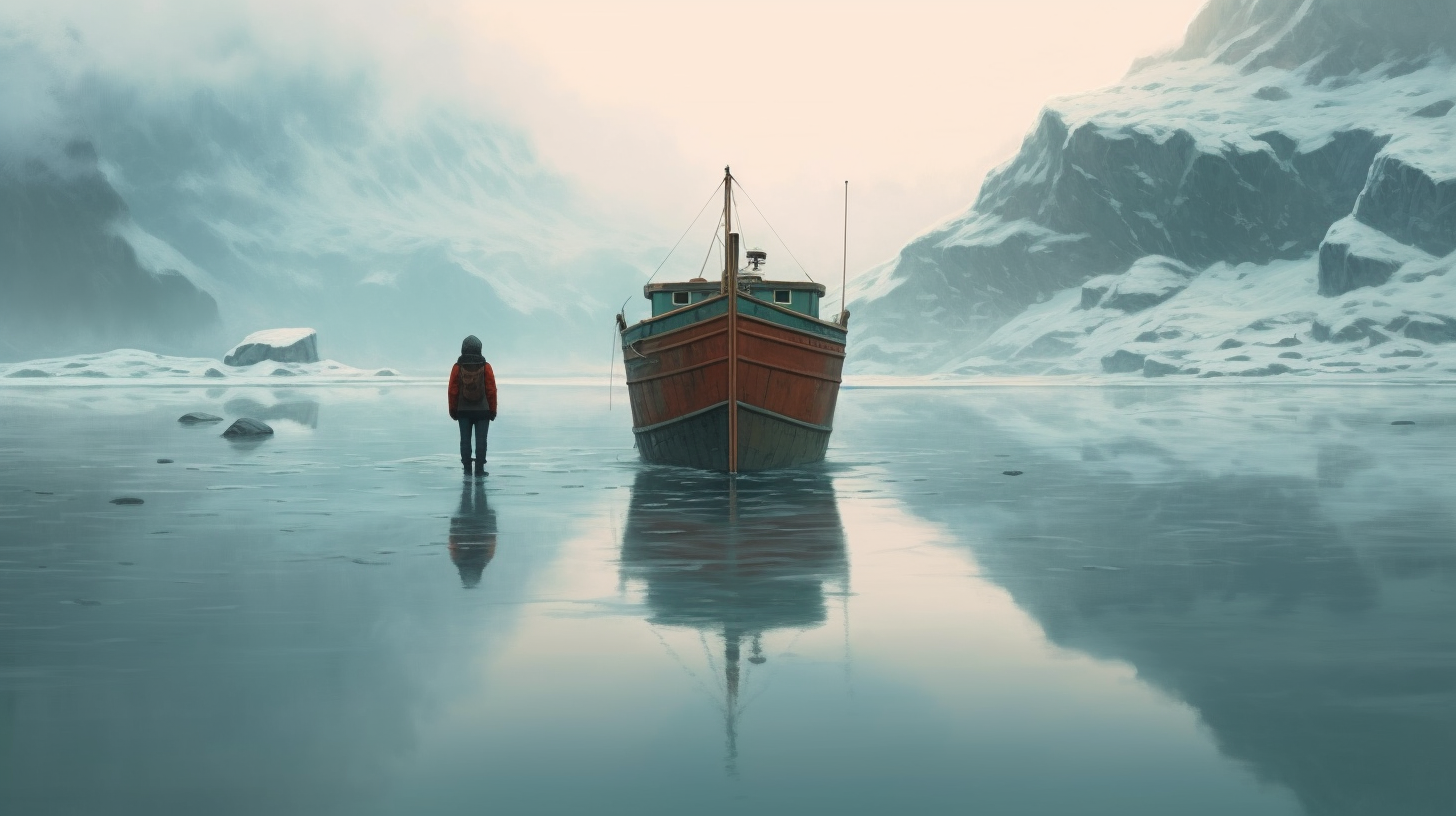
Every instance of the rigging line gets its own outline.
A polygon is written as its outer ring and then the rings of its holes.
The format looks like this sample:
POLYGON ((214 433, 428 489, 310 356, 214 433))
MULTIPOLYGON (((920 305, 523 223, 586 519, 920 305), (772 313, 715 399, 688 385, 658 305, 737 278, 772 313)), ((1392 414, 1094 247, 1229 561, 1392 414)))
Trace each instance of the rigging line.
POLYGON ((613 340, 611 350, 609 354, 609 360, 608 409, 612 410, 615 364, 616 350, 621 338, 614 324, 613 329, 613 340))
POLYGON ((735 177, 733 180, 739 189, 743 191, 754 208, 769 227, 772 232, 794 261, 809 279, 811 282, 815 282, 807 270, 792 252, 785 241, 779 235, 776 230, 738 179, 735 177))
MULTIPOLYGON (((720 673, 711 650, 707 644, 706 637, 702 631, 698 630, 699 639, 709 666, 713 673, 715 685, 717 685, 717 678, 720 673)), ((726 687, 723 688, 726 696, 726 687)))
MULTIPOLYGON (((715 227, 715 232, 709 246, 703 263, 697 276, 702 278, 706 268, 707 261, 711 258, 713 250, 717 241, 718 230, 715 227)), ((721 215, 717 226, 721 228, 723 221, 721 215)))
POLYGON ((724 183, 720 181, 708 198, 708 199, 688 227, 669 251, 667 255, 650 276, 648 282, 651 282, 683 240, 691 230, 703 213, 712 202, 718 190, 724 183))
POLYGON ((666 641, 656 627, 649 624, 649 629, 654 635, 670 656, 693 680, 698 687, 717 708, 717 695, 703 683, 699 674, 691 669, 672 646, 666 641))

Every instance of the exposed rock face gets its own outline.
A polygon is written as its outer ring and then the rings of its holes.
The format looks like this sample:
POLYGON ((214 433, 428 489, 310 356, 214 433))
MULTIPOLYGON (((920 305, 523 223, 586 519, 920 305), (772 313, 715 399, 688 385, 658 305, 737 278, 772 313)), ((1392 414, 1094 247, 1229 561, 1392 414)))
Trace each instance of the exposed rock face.
POLYGON ((1082 287, 1082 308, 1102 307, 1130 313, 1144 310, 1160 304, 1187 288, 1188 282, 1196 274, 1192 269, 1174 259, 1157 256, 1150 256, 1136 262, 1125 274, 1114 276, 1099 276, 1082 287), (1104 293, 1089 305, 1089 291, 1104 293))
POLYGON ((1341 221, 1332 226, 1319 249, 1319 294, 1327 296, 1340 295, 1358 288, 1382 286, 1387 283, 1398 270, 1411 261, 1426 257, 1424 253, 1397 241, 1361 221, 1355 216, 1341 221))
MULTIPOLYGON (((1456 124, 1447 116, 1456 44, 1456 4, 1427 0, 1213 0, 1194 22, 1183 48, 1137 66, 1121 86, 1051 104, 1014 158, 988 176, 971 210, 905 246, 897 259, 858 280, 859 334, 851 345, 850 371, 907 374, 938 372, 1068 373, 1102 371, 1113 353, 1146 354, 1136 345, 1156 342, 1211 351, 1221 342, 1264 344, 1256 333, 1310 323, 1321 314, 1374 308, 1371 325, 1382 325, 1434 289, 1456 252, 1456 124), (1375 297, 1373 287, 1409 286, 1407 295, 1375 297), (1331 299, 1359 291, 1359 303, 1331 299)), ((1291 369, 1272 360, 1258 375, 1291 369)))
POLYGON ((1101 363, 1103 370, 1107 373, 1126 373, 1140 371, 1144 368, 1146 357, 1140 354, 1120 349, 1115 352, 1102 358, 1101 363))
MULTIPOLYGON (((313 329, 297 328, 293 329, 275 329, 256 332, 248 336, 225 356, 224 363, 231 366, 248 366, 265 361, 310 363, 320 361, 317 346, 317 334, 313 329)), ((292 373, 279 369, 272 372, 277 375, 281 370, 285 376, 292 373)))
MULTIPOLYGON (((1374 164, 1354 216, 1361 222, 1384 233, 1402 244, 1413 246, 1435 256, 1444 256, 1456 250, 1456 177, 1438 179, 1430 172, 1396 156, 1381 156, 1374 164)), ((1456 144, 1447 144, 1448 150, 1456 151, 1456 144)))
POLYGON ((116 226, 130 220, 127 206, 99 168, 97 154, 90 142, 77 140, 53 154, 43 150, 18 155, 0 148, 0 268, 3 272, 4 294, 0 299, 0 361, 44 357, 123 346, 186 347, 193 338, 218 324, 218 308, 213 298, 175 270, 151 271, 140 261, 132 245, 117 234, 116 226))

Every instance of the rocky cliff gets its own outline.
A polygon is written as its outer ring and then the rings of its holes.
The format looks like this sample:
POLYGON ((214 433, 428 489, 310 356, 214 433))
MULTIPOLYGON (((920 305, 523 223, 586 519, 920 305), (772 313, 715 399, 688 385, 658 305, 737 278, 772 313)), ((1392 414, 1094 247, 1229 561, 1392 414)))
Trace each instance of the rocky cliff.
POLYGON ((117 227, 131 220, 126 203, 99 170, 95 148, 87 141, 71 141, 44 155, 0 156, 0 360, 140 344, 165 350, 181 347, 216 326, 219 313, 214 299, 174 269, 143 266, 132 246, 118 234, 117 227))
POLYGON ((1139 62, 1121 86, 1049 104, 1016 157, 989 175, 969 212, 911 241, 895 260, 859 279, 856 310, 860 328, 852 370, 890 373, 1080 373, 1238 375, 1319 372, 1435 373, 1456 362, 1456 321, 1443 300, 1456 246, 1456 94, 1456 4, 1420 0, 1213 0, 1192 24, 1185 43, 1173 53, 1139 62))

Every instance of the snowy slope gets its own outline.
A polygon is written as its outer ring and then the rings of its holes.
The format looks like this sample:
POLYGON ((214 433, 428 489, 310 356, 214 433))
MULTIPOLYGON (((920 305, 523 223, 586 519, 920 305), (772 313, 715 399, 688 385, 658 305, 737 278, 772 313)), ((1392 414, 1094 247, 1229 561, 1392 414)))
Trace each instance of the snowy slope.
POLYGON ((311 363, 263 361, 249 366, 229 366, 216 359, 167 356, 135 349, 117 349, 103 353, 34 360, 0 366, 0 378, 8 385, 35 383, 96 383, 110 381, 138 382, 192 380, 202 383, 222 382, 279 384, 278 378, 302 378, 291 382, 327 382, 355 380, 366 377, 395 377, 399 374, 391 369, 360 369, 332 360, 311 363))
POLYGON ((1140 64, 1122 85, 1050 104, 1016 158, 990 175, 971 211, 909 243, 894 263, 861 277, 856 307, 860 330, 850 369, 862 373, 1085 373, 1157 376, 1178 371, 1209 376, 1344 371, 1437 372, 1450 365, 1447 343, 1456 339, 1456 306, 1446 306, 1456 239, 1456 69, 1445 49, 1456 43, 1456 16, 1447 5, 1398 0, 1392 5, 1348 0, 1223 0, 1206 6, 1179 52, 1140 64))

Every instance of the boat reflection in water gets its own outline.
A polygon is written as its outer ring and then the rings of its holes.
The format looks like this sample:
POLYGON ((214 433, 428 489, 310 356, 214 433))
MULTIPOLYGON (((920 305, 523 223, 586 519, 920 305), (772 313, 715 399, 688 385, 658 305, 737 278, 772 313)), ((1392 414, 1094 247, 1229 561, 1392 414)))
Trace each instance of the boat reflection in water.
POLYGON ((497 542, 497 527, 495 513, 488 505, 483 482, 479 479, 468 479, 463 482, 459 508, 450 521, 448 547, 451 560, 457 569, 464 589, 474 588, 479 584, 484 570, 495 555, 497 542))
POLYGON ((826 623, 826 583, 842 597, 849 581, 844 535, 831 480, 821 472, 779 471, 735 478, 677 468, 640 471, 635 480, 622 542, 621 565, 623 580, 642 582, 651 625, 689 628, 721 637, 724 662, 723 705, 729 772, 735 772, 740 695, 747 678, 740 661, 746 647, 750 665, 767 662, 762 636, 774 630, 808 630, 826 623))

